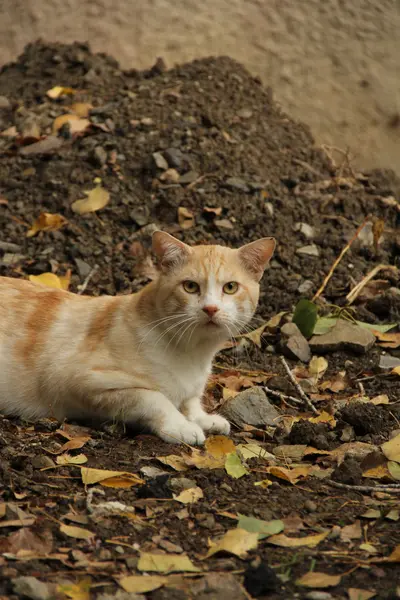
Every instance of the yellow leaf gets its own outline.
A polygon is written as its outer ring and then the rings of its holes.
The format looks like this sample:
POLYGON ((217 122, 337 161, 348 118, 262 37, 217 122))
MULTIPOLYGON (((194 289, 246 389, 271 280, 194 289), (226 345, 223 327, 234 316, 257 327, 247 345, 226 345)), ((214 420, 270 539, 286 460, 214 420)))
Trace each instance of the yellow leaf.
POLYGON ((72 456, 67 453, 56 457, 56 463, 59 465, 78 465, 86 463, 88 459, 87 458, 84 454, 80 454, 75 456, 72 456))
POLYGON ((379 553, 378 549, 373 546, 372 544, 367 543, 363 543, 359 545, 359 550, 361 550, 370 554, 374 555, 379 553))
POLYGON ((306 477, 309 473, 311 467, 303 466, 295 467, 291 469, 277 466, 271 466, 266 469, 267 473, 290 483, 293 485, 297 483, 300 479, 306 477))
POLYGON ((318 379, 325 373, 328 367, 328 362, 324 357, 320 357, 314 356, 311 360, 309 364, 309 370, 310 374, 318 379))
POLYGON ((238 528, 226 532, 224 536, 218 542, 209 542, 211 546, 207 554, 204 558, 208 558, 213 555, 219 552, 224 552, 233 554, 239 557, 246 557, 248 551, 257 548, 258 544, 258 532, 249 532, 244 529, 238 528))
POLYGON ((384 559, 382 559, 386 562, 400 562, 400 545, 397 545, 390 555, 384 559))
POLYGON ((26 235, 27 237, 31 237, 35 235, 40 231, 57 231, 67 223, 67 219, 65 219, 62 215, 43 212, 39 216, 34 222, 31 228, 26 235))
POLYGON ((381 517, 381 511, 377 509, 373 509, 371 508, 361 515, 359 515, 363 518, 370 519, 377 519, 381 517))
POLYGON ((310 423, 327 423, 333 427, 335 427, 337 422, 335 418, 332 415, 325 411, 322 411, 317 417, 313 417, 308 419, 310 423))
POLYGON ((349 588, 347 591, 349 598, 349 600, 369 600, 374 597, 376 596, 376 592, 372 591, 355 588, 349 588))
POLYGON ((82 481, 85 485, 89 485, 97 483, 102 483, 107 482, 106 487, 112 487, 113 480, 116 479, 116 483, 115 487, 121 487, 120 484, 122 480, 130 483, 129 487, 132 485, 136 485, 144 483, 144 481, 136 475, 132 473, 108 470, 95 469, 87 467, 82 467, 81 470, 82 481))
POLYGON ((194 566, 190 559, 187 555, 177 554, 158 554, 143 552, 141 552, 137 567, 139 571, 166 573, 175 572, 198 572, 201 570, 194 566))
POLYGON ((301 546, 315 547, 321 542, 329 535, 329 531, 323 532, 325 533, 311 535, 300 538, 293 538, 289 537, 284 534, 280 534, 272 536, 267 539, 268 543, 281 547, 303 547, 301 546))
POLYGON ((330 575, 325 573, 312 571, 312 572, 307 573, 298 579, 296 580, 296 584, 306 587, 323 589, 324 588, 333 587, 339 585, 341 581, 341 575, 330 575))
POLYGON ((201 450, 194 448, 191 455, 184 455, 184 459, 186 464, 190 466, 194 466, 199 469, 211 469, 220 468, 224 467, 225 461, 225 455, 215 456, 207 453, 203 454, 201 450))
POLYGON ((389 511, 385 517, 387 519, 394 521, 398 521, 400 517, 400 514, 398 509, 393 509, 389 511))
POLYGON ((205 444, 205 448, 208 454, 216 457, 223 456, 235 451, 235 446, 232 440, 228 437, 221 435, 216 436, 211 436, 206 440, 205 444))
POLYGON ((175 500, 184 504, 191 504, 196 502, 200 499, 204 497, 203 490, 199 487, 193 487, 184 490, 178 495, 173 497, 175 500))
POLYGON ((97 183, 95 188, 89 191, 85 191, 87 198, 77 200, 71 205, 71 209, 75 212, 79 214, 84 214, 97 211, 105 207, 109 203, 110 197, 109 192, 102 187, 101 183, 97 183))
POLYGON ((33 283, 47 287, 58 289, 63 289, 62 284, 59 277, 52 273, 44 273, 38 276, 32 275, 29 276, 29 280, 33 283))
POLYGON ((71 112, 82 118, 85 118, 89 116, 90 112, 90 111, 93 107, 93 105, 89 103, 85 103, 80 102, 72 104, 70 107, 71 112))
POLYGON ((398 367, 393 368, 391 372, 391 374, 393 374, 400 375, 400 366, 396 366, 398 367))
POLYGON ((142 576, 129 576, 123 577, 118 580, 119 585, 127 592, 130 593, 142 594, 153 591, 161 587, 168 582, 168 578, 163 576, 155 575, 146 575, 142 576))
POLYGON ((91 579, 85 579, 77 583, 65 583, 57 585, 57 591, 58 593, 66 596, 72 600, 90 600, 90 591, 91 579))
POLYGON ((387 395, 388 394, 380 394, 370 399, 370 403, 377 405, 380 405, 385 404, 383 405, 389 404, 389 399, 387 395))
MULTIPOLYGON (((381 347, 388 348, 397 349, 400 345, 400 332, 395 333, 387 332, 380 332, 376 330, 372 330, 372 333, 378 338, 379 342, 378 342, 381 347)), ((394 368, 398 369, 399 367, 394 368)))
POLYGON ((61 86, 55 86, 46 92, 47 96, 51 98, 52 99, 57 99, 64 95, 73 95, 77 92, 73 88, 61 86))
POLYGON ((74 134, 84 132, 91 124, 90 120, 85 118, 81 118, 75 114, 68 114, 64 115, 61 115, 54 120, 52 127, 52 131, 53 135, 56 135, 63 125, 68 124, 69 128, 70 134, 74 134))
POLYGON ((236 479, 238 479, 245 475, 249 473, 249 472, 244 465, 239 455, 235 452, 231 452, 226 456, 225 463, 225 469, 228 475, 236 479))
POLYGON ((168 466, 169 466, 175 470, 180 472, 188 470, 189 466, 186 463, 183 457, 178 455, 168 455, 166 456, 160 456, 156 457, 158 461, 168 466))
POLYGON ((265 479, 254 483, 255 486, 258 486, 264 488, 268 488, 273 483, 272 481, 268 479, 265 479))
POLYGON ((284 315, 287 314, 285 310, 275 315, 265 323, 256 329, 248 333, 240 335, 236 337, 244 337, 252 342, 260 348, 261 348, 261 338, 265 330, 268 329, 268 331, 272 333, 276 333, 284 315))
POLYGON ((236 449, 239 451, 244 460, 257 457, 265 459, 272 459, 276 458, 264 448, 259 445, 255 443, 249 443, 247 444, 239 444, 236 449))
POLYGON ((400 463, 400 433, 393 438, 387 442, 384 443, 381 447, 383 453, 388 460, 392 460, 400 463))
POLYGON ((195 222, 193 213, 191 211, 184 207, 178 207, 178 222, 182 229, 187 229, 192 228, 195 222))
POLYGON ((387 466, 388 471, 391 478, 399 482, 400 478, 400 465, 398 462, 394 461, 388 461, 387 466))
POLYGON ((86 529, 80 527, 67 525, 63 523, 60 527, 60 531, 70 537, 78 539, 88 540, 96 536, 94 533, 86 529))

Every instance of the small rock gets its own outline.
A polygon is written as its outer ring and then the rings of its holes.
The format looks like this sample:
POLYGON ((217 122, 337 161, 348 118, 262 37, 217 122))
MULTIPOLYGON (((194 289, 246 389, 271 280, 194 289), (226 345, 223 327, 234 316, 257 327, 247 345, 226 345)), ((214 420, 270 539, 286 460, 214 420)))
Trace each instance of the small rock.
POLYGON ((253 114, 252 110, 246 108, 242 108, 244 109, 240 109, 237 113, 237 116, 243 119, 247 119, 251 118, 253 114))
POLYGON ((183 153, 179 149, 173 148, 167 148, 163 153, 164 157, 168 163, 169 167, 178 168, 182 166, 184 159, 183 153))
POLYGON ((140 468, 140 472, 146 477, 152 479, 159 476, 163 475, 167 475, 168 473, 159 468, 151 466, 145 466, 140 468))
POLYGON ((391 370, 395 368, 400 366, 400 359, 396 357, 386 354, 380 356, 379 364, 379 368, 383 370, 391 370))
POLYGON ((312 240, 315 236, 315 231, 313 227, 306 223, 300 222, 299 222, 294 225, 294 229, 295 231, 299 231, 307 240, 312 240))
POLYGON ((158 169, 167 170, 169 166, 167 161, 165 159, 161 152, 156 152, 152 154, 152 155, 154 162, 158 169))
POLYGON ((140 120, 140 124, 144 126, 148 127, 152 126, 154 122, 152 118, 148 117, 144 117, 140 120))
POLYGON ((143 205, 135 208, 131 210, 129 214, 131 219, 140 227, 142 227, 148 224, 150 216, 150 211, 147 205, 143 205))
POLYGON ((317 509, 317 505, 313 500, 309 499, 305 501, 304 506, 304 507, 307 511, 311 513, 316 511, 317 509))
POLYGON ((282 337, 279 345, 280 349, 285 356, 292 359, 298 359, 304 362, 308 362, 311 358, 311 353, 309 345, 306 339, 294 323, 286 323, 281 329, 281 335, 282 337))
POLYGON ((176 553, 178 554, 183 553, 183 548, 179 545, 173 543, 167 540, 162 539, 159 543, 158 545, 163 549, 170 553, 176 553))
POLYGON ((227 598, 237 600, 248 600, 248 596, 236 578, 231 573, 208 573, 205 576, 191 584, 190 588, 191 596, 197 600, 211 600, 217 598, 223 600, 227 598))
POLYGON ((11 104, 7 97, 3 96, 0 96, 0 110, 4 109, 8 109, 11 108, 11 104))
POLYGON ((62 138, 50 135, 44 139, 30 145, 21 147, 19 153, 24 156, 34 154, 48 154, 54 151, 59 149, 63 146, 64 142, 62 138))
POLYGON ((9 266, 14 265, 25 258, 25 256, 21 254, 13 253, 5 253, 3 257, 0 262, 1 266, 9 266))
POLYGON ((228 484, 224 482, 220 485, 220 488, 228 492, 228 493, 232 493, 233 492, 233 488, 228 484))
POLYGON ((264 208, 267 213, 272 217, 274 216, 274 207, 272 203, 270 202, 265 202, 264 204, 264 208))
POLYGON ((221 229, 233 229, 234 227, 233 223, 228 219, 218 219, 214 221, 215 226, 221 229))
POLYGON ((86 278, 92 270, 92 267, 87 263, 81 259, 75 257, 74 261, 78 269, 79 274, 81 278, 86 278))
POLYGON ((190 170, 180 177, 180 183, 185 185, 194 182, 197 178, 198 180, 199 175, 196 171, 192 170, 190 170))
POLYGON ((21 250, 21 246, 17 244, 9 242, 1 241, 0 242, 0 250, 7 251, 5 252, 15 253, 20 251, 21 250))
POLYGON ((324 334, 319 336, 313 336, 309 342, 312 353, 324 353, 342 350, 349 350, 360 354, 364 354, 375 344, 375 337, 371 331, 343 319, 339 319, 336 324, 331 330, 324 334))
POLYGON ((280 416, 278 411, 269 401, 265 393, 260 387, 254 386, 243 391, 227 401, 221 410, 221 414, 241 428, 246 424, 256 426, 271 425, 276 425, 276 419, 280 416))
POLYGON ((168 168, 160 177, 160 181, 165 181, 171 183, 175 183, 179 182, 180 178, 180 175, 177 170, 173 168, 168 168))
POLYGON ((249 187, 246 182, 242 179, 238 177, 231 177, 226 180, 225 185, 229 188, 233 190, 245 192, 249 192, 249 187))
POLYGON ((216 523, 215 519, 213 515, 205 515, 205 518, 204 518, 200 520, 200 515, 198 515, 199 526, 205 529, 214 529, 216 524, 216 523))
POLYGON ((315 244, 311 244, 311 245, 304 246, 296 250, 296 253, 302 255, 318 257, 320 253, 319 248, 315 244))
POLYGON ((93 151, 93 152, 92 156, 93 162, 99 166, 104 166, 107 162, 108 156, 106 150, 101 146, 96 146, 93 151))
POLYGON ((314 285, 313 281, 309 280, 304 280, 298 287, 298 292, 301 294, 306 294, 312 290, 314 285))
POLYGON ((330 593, 322 591, 310 591, 305 595, 306 600, 333 600, 333 596, 330 593))
POLYGON ((47 584, 39 580, 35 577, 27 576, 22 576, 12 580, 13 588, 14 593, 22 597, 28 598, 32 600, 46 600, 51 597, 51 593, 47 584))
POLYGON ((176 478, 178 477, 174 478, 171 478, 169 482, 169 487, 175 492, 180 492, 184 490, 192 488, 197 486, 197 482, 195 480, 184 477, 176 478))
POLYGON ((32 459, 31 463, 34 468, 38 469, 51 467, 55 467, 55 464, 53 460, 49 457, 45 455, 41 456, 37 456, 32 459))

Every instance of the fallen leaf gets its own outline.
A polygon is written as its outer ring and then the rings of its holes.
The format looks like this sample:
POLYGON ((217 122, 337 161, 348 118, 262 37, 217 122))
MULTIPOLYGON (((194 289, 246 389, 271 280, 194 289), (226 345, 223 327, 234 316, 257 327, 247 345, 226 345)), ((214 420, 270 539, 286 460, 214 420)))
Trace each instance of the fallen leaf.
POLYGON ((158 461, 168 466, 169 466, 175 470, 180 472, 188 470, 189 467, 186 463, 183 457, 178 455, 168 455, 166 456, 160 456, 156 457, 158 461))
POLYGON ((392 461, 388 461, 387 466, 388 471, 391 477, 396 480, 400 482, 400 465, 398 462, 392 461))
POLYGON ((83 192, 86 194, 87 198, 77 200, 71 205, 71 209, 75 212, 81 215, 87 213, 94 212, 103 208, 108 204, 110 199, 110 195, 108 191, 104 189, 101 185, 101 181, 98 177, 95 180, 96 187, 91 190, 83 192))
POLYGON ((336 324, 338 320, 337 318, 329 317, 321 317, 317 319, 313 332, 313 335, 322 335, 329 332, 336 324))
POLYGON ((384 558, 383 561, 384 562, 400 562, 400 545, 397 545, 389 556, 384 558))
POLYGON ((96 469, 82 466, 81 471, 82 482, 86 485, 90 485, 98 483, 101 483, 107 487, 113 487, 113 480, 115 480, 115 487, 126 487, 119 484, 124 481, 129 484, 128 488, 134 485, 144 484, 143 480, 133 473, 116 471, 96 469))
POLYGON ((384 219, 376 219, 373 223, 372 225, 373 241, 375 251, 377 254, 378 250, 379 242, 381 238, 384 231, 385 225, 385 223, 384 219))
POLYGON ((304 298, 299 300, 297 304, 293 315, 292 322, 298 327, 300 331, 306 338, 310 338, 313 333, 318 317, 318 309, 316 305, 312 302, 304 298))
POLYGON ((216 457, 221 456, 227 455, 231 453, 236 451, 235 445, 231 439, 227 437, 222 435, 216 436, 211 436, 206 440, 205 444, 205 448, 208 454, 216 457))
POLYGON ((326 423, 332 426, 333 427, 335 427, 337 422, 333 415, 332 415, 325 411, 321 411, 321 412, 318 416, 314 417, 308 419, 309 422, 314 423, 326 423))
POLYGON ((243 458, 245 460, 257 457, 262 458, 266 460, 275 460, 274 455, 269 452, 264 448, 257 444, 253 443, 246 444, 239 444, 236 448, 237 451, 239 451, 243 458))
POLYGON ((388 394, 380 394, 370 399, 369 402, 376 405, 384 405, 389 404, 389 397, 386 395, 388 394))
POLYGON ((279 520, 275 520, 267 521, 261 520, 254 517, 250 517, 243 515, 239 515, 239 518, 237 527, 245 530, 249 532, 258 534, 258 539, 260 540, 270 536, 278 534, 284 530, 284 525, 283 521, 279 520))
POLYGON ((270 334, 274 334, 277 332, 282 320, 283 316, 288 313, 285 311, 281 311, 266 322, 256 329, 247 333, 240 335, 236 337, 243 337, 250 340, 260 348, 261 348, 261 338, 266 329, 270 334))
POLYGON ((90 593, 91 579, 87 578, 77 583, 62 583, 57 585, 57 592, 63 595, 65 595, 72 600, 90 600, 90 593))
POLYGON ((137 567, 139 571, 164 573, 177 572, 198 572, 201 570, 193 565, 193 564, 188 556, 183 554, 158 554, 143 552, 141 552, 137 567))
POLYGON ((387 442, 384 443, 381 447, 383 453, 388 460, 393 461, 400 462, 400 433, 393 438, 387 442))
POLYGON ((204 497, 203 490, 199 487, 193 487, 184 490, 178 495, 173 497, 175 500, 184 504, 192 504, 196 502, 200 499, 204 497))
POLYGON ((400 517, 400 513, 398 509, 393 509, 389 511, 385 517, 387 519, 394 521, 398 521, 400 517))
POLYGON ((254 481, 254 486, 265 488, 268 488, 273 483, 271 480, 267 479, 263 479, 263 480, 255 482, 254 481))
POLYGON ((319 385, 320 391, 329 390, 333 392, 333 393, 337 393, 346 389, 348 386, 347 376, 345 371, 340 371, 333 376, 332 379, 323 382, 319 385))
POLYGON ((276 446, 273 450, 273 452, 276 457, 286 461, 289 459, 297 462, 301 461, 306 452, 309 448, 305 445, 297 444, 292 445, 284 444, 285 445, 276 446))
POLYGON ((6 514, 7 503, 3 502, 0 502, 0 519, 4 517, 6 514))
POLYGON ((400 347, 400 332, 394 333, 382 333, 373 329, 372 331, 378 340, 378 344, 382 347, 387 348, 396 349, 400 347))
POLYGON ((184 207, 178 207, 178 221, 181 228, 185 230, 190 228, 194 226, 195 222, 193 213, 191 211, 184 207))
POLYGON ((28 279, 33 283, 41 285, 47 287, 58 289, 66 289, 65 284, 62 279, 53 273, 47 272, 49 273, 43 273, 37 276, 33 275, 29 275, 28 279))
POLYGON ((349 600, 369 600, 372 598, 376 596, 376 592, 355 588, 349 588, 347 591, 349 598, 349 600))
POLYGON ((288 482, 294 485, 302 478, 307 477, 311 468, 310 466, 303 466, 288 468, 277 466, 271 466, 266 469, 266 472, 278 478, 288 482))
POLYGON ((249 472, 243 464, 241 459, 236 452, 231 452, 226 456, 225 463, 225 469, 228 475, 236 479, 238 479, 245 475, 249 473, 249 472))
POLYGON ((244 558, 249 550, 257 548, 258 542, 258 533, 245 531, 245 529, 237 528, 226 532, 224 536, 216 542, 209 541, 211 547, 210 548, 207 554, 204 558, 208 558, 219 552, 224 552, 236 555, 236 556, 244 558))
POLYGON ((86 529, 80 527, 62 524, 60 526, 60 531, 68 536, 73 538, 87 540, 91 539, 96 536, 94 533, 86 529))
POLYGON ((87 457, 83 454, 81 454, 74 456, 67 454, 69 453, 58 456, 57 455, 56 462, 59 465, 79 465, 84 464, 88 461, 87 457))
POLYGON ((89 103, 85 103, 79 102, 73 104, 69 107, 71 111, 72 112, 78 116, 82 118, 84 118, 89 117, 91 109, 93 108, 93 105, 89 103))
POLYGON ((213 216, 220 216, 222 213, 222 207, 210 207, 204 206, 203 211, 204 209, 204 212, 212 215, 213 216))
POLYGON ((284 534, 280 534, 269 537, 267 541, 271 544, 281 547, 303 547, 301 546, 315 547, 321 542, 329 535, 329 531, 318 534, 310 535, 300 538, 295 538, 289 537, 284 534))
POLYGON ((185 464, 189 466, 194 466, 199 469, 210 469, 223 468, 225 464, 225 455, 214 456, 208 453, 204 453, 200 450, 193 448, 191 455, 184 455, 185 464))
POLYGON ((377 519, 381 517, 381 511, 377 509, 368 509, 366 512, 361 515, 360 514, 361 518, 370 519, 377 519))
POLYGON ((51 553, 53 544, 53 538, 50 530, 46 529, 43 530, 38 533, 33 533, 29 528, 22 528, 7 537, 7 543, 8 547, 6 551, 16 554, 24 550, 25 556, 29 553, 33 554, 46 555, 51 553))
POLYGON ((310 374, 318 380, 326 371, 328 367, 328 361, 323 357, 313 356, 308 366, 310 374))
POLYGON ((325 573, 312 571, 308 573, 296 580, 296 585, 317 589, 322 589, 339 585, 341 581, 341 575, 330 575, 325 573))
POLYGON ((61 454, 70 450, 83 448, 82 447, 91 439, 89 436, 78 436, 76 437, 71 439, 64 444, 55 452, 50 452, 53 454, 61 454))
POLYGON ((166 577, 155 575, 145 575, 143 576, 125 576, 118 580, 119 585, 127 592, 130 593, 142 594, 153 591, 161 587, 168 582, 168 578, 166 577))
POLYGON ((374 555, 379 553, 378 549, 373 546, 372 544, 367 543, 363 543, 359 545, 359 550, 361 550, 370 554, 374 555))
POLYGON ((400 375, 400 366, 396 366, 398 367, 393 368, 391 372, 391 374, 393 374, 400 375))
POLYGON ((55 86, 46 92, 46 95, 52 99, 57 99, 64 95, 74 95, 77 91, 70 87, 59 86, 55 86))
POLYGON ((340 532, 340 537, 342 541, 347 543, 354 539, 360 539, 362 536, 362 530, 360 521, 356 520, 355 522, 349 525, 343 527, 340 532))
POLYGON ((63 227, 68 221, 62 215, 43 212, 39 216, 34 222, 32 226, 29 230, 26 235, 27 237, 31 237, 35 235, 41 231, 56 231, 63 227))
POLYGON ((5 520, 7 521, 0 521, 0 526, 1 528, 6 527, 25 527, 33 525, 35 521, 35 517, 26 517, 28 518, 5 520))
POLYGON ((61 115, 54 120, 52 127, 52 132, 54 136, 64 125, 68 124, 70 133, 71 135, 83 132, 91 125, 91 121, 85 118, 81 118, 76 114, 64 114, 66 115, 61 115))

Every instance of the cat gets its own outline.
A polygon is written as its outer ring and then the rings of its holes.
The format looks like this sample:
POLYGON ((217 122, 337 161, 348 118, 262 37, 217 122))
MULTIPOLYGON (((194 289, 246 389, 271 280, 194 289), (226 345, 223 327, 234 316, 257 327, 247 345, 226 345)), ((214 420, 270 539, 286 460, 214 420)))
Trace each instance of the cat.
POLYGON ((259 282, 275 248, 275 239, 263 238, 236 249, 215 245, 189 246, 159 229, 153 234, 152 247, 158 261, 158 277, 137 293, 131 295, 90 297, 46 287, 16 278, 0 277, 0 412, 16 415, 29 420, 47 417, 77 419, 92 418, 121 421, 143 427, 168 442, 201 445, 205 440, 205 433, 230 434, 230 424, 220 415, 207 413, 202 407, 201 398, 211 370, 214 355, 229 338, 238 334, 251 319, 256 309, 259 296, 259 282))

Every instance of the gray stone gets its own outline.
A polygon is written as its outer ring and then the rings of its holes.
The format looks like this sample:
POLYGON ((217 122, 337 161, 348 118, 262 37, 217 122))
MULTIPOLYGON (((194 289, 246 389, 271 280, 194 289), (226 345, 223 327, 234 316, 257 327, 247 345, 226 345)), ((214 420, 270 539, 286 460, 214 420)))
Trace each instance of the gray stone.
POLYGON ((311 357, 311 353, 309 345, 306 339, 294 323, 287 323, 281 327, 281 340, 279 345, 280 349, 285 356, 292 359, 298 359, 304 362, 308 362, 311 357))
POLYGON ((380 356, 379 364, 379 368, 383 370, 391 370, 395 368, 400 366, 400 358, 395 357, 387 354, 380 356))
POLYGON ((315 231, 313 227, 306 223, 300 222, 299 222, 295 224, 294 229, 295 231, 299 231, 307 240, 312 240, 315 236, 315 231))
POLYGON ((242 179, 238 177, 231 177, 227 179, 225 183, 228 188, 238 191, 247 192, 249 192, 249 187, 246 182, 242 179))
POLYGON ((9 242, 1 241, 0 242, 0 250, 7 251, 5 252, 15 253, 20 251, 21 250, 21 246, 17 244, 9 242))
POLYGON ((312 290, 314 285, 313 281, 309 280, 304 280, 298 287, 298 292, 301 294, 306 294, 312 290))
POLYGON ((241 427, 246 424, 256 426, 271 425, 276 425, 276 420, 280 415, 276 408, 270 403, 264 391, 260 387, 254 386, 241 392, 233 398, 229 399, 223 406, 220 412, 225 417, 239 427, 241 427))
POLYGON ((307 600, 333 600, 333 596, 330 593, 322 591, 318 591, 314 590, 316 591, 311 591, 307 593, 305 597, 306 599, 307 600))
POLYGON ((169 166, 168 163, 164 157, 161 152, 156 152, 152 154, 152 155, 154 162, 158 169, 167 170, 169 166))
POLYGON ((92 269, 92 267, 87 263, 81 259, 75 257, 74 261, 78 269, 79 274, 81 278, 84 278, 88 276, 92 269))
POLYGON ((232 222, 228 219, 216 219, 214 222, 215 226, 216 226, 220 229, 233 229, 234 227, 232 222))
POLYGON ((31 463, 34 468, 39 469, 53 467, 55 467, 55 464, 53 460, 49 457, 45 455, 41 456, 37 456, 32 459, 31 463))
POLYGON ((16 253, 5 253, 3 257, 0 261, 1 266, 10 266, 15 264, 24 259, 25 257, 24 255, 16 253))
POLYGON ((312 353, 326 353, 341 350, 349 350, 359 354, 364 354, 375 344, 375 337, 371 331, 360 326, 345 320, 339 319, 334 327, 326 333, 318 336, 314 335, 309 342, 312 353))
POLYGON ((147 477, 151 479, 155 478, 159 476, 169 474, 168 472, 156 467, 150 466, 145 466, 140 468, 140 472, 146 477, 147 477))
POLYGON ((265 202, 264 204, 264 208, 267 213, 268 213, 270 217, 273 217, 274 215, 274 207, 272 203, 270 202, 265 202))
POLYGON ((133 221, 140 227, 142 227, 148 224, 150 216, 150 212, 149 208, 145 205, 141 206, 139 206, 135 208, 130 211, 130 216, 132 220, 133 221))
POLYGON ((184 185, 192 183, 199 177, 199 173, 193 170, 190 170, 181 176, 180 179, 179 183, 183 184, 184 185))
POLYGON ((93 160, 97 165, 102 166, 106 164, 108 157, 106 150, 101 146, 96 146, 93 151, 93 160))
POLYGON ((168 484, 171 489, 176 492, 180 492, 184 490, 192 488, 197 486, 197 482, 195 480, 184 477, 179 477, 174 478, 171 478, 168 484))
POLYGON ((46 600, 50 598, 51 594, 49 588, 47 584, 39 580, 35 577, 27 576, 22 576, 12 580, 13 590, 15 594, 21 597, 28 598, 32 600, 46 600))
POLYGON ((253 113, 252 109, 244 108, 242 109, 241 109, 237 112, 237 116, 243 119, 248 119, 252 117, 253 113))
POLYGON ((318 257, 320 253, 319 248, 315 244, 311 244, 311 245, 304 246, 297 249, 296 252, 297 254, 309 256, 318 257))
POLYGON ((179 149, 173 148, 167 148, 163 153, 164 157, 168 163, 169 166, 174 168, 178 168, 182 166, 184 159, 183 153, 179 149))

